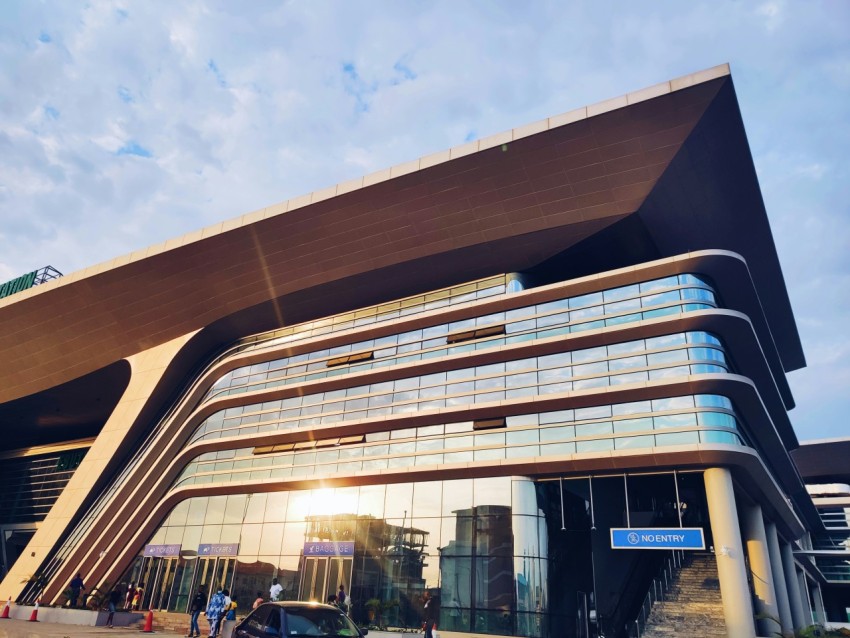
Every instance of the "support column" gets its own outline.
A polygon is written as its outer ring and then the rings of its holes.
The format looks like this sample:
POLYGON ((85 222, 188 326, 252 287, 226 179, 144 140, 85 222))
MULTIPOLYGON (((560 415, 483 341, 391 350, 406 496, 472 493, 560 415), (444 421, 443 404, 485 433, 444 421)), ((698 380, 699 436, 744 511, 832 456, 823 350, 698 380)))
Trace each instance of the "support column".
POLYGON ((793 624, 795 629, 801 629, 808 626, 805 620, 805 615, 799 583, 796 573, 796 568, 790 543, 780 542, 782 560, 788 592, 793 624))
POLYGON ((804 626, 807 627, 813 624, 814 622, 806 575, 802 570, 798 570, 797 575, 798 583, 802 593, 802 599, 804 611, 804 626))
POLYGON ((794 626, 791 611, 787 586, 783 566, 776 526, 773 522, 768 522, 765 526, 770 562, 775 588, 780 621, 783 634, 792 634, 794 626))
POLYGON ((822 597, 822 592, 820 584, 814 584, 812 597, 813 596, 816 613, 816 622, 825 625, 827 621, 825 610, 822 597))
POLYGON ((731 474, 727 468, 711 468, 703 472, 712 534, 715 545, 717 568, 728 638, 752 638, 755 634, 751 597, 747 581, 745 562, 731 474))
POLYGON ((779 622, 779 613, 771 568, 761 507, 757 505, 743 505, 742 510, 744 521, 743 529, 746 537, 746 545, 755 596, 756 615, 760 618, 756 623, 761 636, 772 636, 781 629, 779 622))

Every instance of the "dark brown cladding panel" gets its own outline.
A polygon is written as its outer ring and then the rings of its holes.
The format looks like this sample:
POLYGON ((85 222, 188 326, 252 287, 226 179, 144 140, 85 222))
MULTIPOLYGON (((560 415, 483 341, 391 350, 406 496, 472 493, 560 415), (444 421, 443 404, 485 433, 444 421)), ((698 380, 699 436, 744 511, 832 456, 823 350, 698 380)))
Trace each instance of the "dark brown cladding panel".
POLYGON ((7 363, 0 371, 0 402, 26 395, 82 375, 146 348, 198 329, 214 321, 278 296, 284 315, 288 296, 318 285, 358 278, 363 286, 382 287, 382 269, 428 264, 428 270, 412 273, 410 293, 485 275, 531 267, 634 211, 653 188, 666 165, 727 79, 722 78, 509 143, 505 151, 498 146, 223 233, 23 300, 0 310, 0 349, 7 363))

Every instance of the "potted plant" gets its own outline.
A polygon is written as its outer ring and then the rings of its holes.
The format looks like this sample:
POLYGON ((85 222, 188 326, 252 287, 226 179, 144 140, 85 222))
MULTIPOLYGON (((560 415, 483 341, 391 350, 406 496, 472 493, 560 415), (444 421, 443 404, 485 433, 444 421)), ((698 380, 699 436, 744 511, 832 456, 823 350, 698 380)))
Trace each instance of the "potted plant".
POLYGON ((378 598, 372 598, 365 601, 365 606, 370 624, 372 625, 376 624, 376 618, 379 619, 381 614, 382 604, 378 598))

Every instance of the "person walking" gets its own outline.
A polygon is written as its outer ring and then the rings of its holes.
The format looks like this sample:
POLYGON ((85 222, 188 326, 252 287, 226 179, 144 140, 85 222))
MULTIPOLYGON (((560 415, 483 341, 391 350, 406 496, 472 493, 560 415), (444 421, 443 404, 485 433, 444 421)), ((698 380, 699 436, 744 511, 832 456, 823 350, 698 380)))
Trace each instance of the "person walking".
POLYGON ((135 585, 132 581, 128 588, 126 593, 125 598, 124 608, 128 611, 132 609, 133 602, 136 590, 135 585))
POLYGON ((138 586, 135 590, 133 596, 131 606, 131 610, 138 611, 143 603, 144 587, 144 582, 139 582, 138 586))
POLYGON ((425 621, 424 626, 424 638, 433 638, 433 632, 436 627, 438 616, 438 601, 431 595, 430 591, 426 589, 423 595, 425 621))
POLYGON ((200 585, 192 601, 190 609, 191 614, 190 619, 190 627, 189 631, 186 635, 187 638, 200 638, 200 631, 198 623, 199 614, 203 611, 206 600, 206 594, 204 590, 204 585, 200 585))
POLYGON ((337 593, 337 606, 349 616, 351 601, 350 597, 346 594, 344 584, 340 584, 339 589, 337 593))
POLYGON ((217 635, 220 621, 223 615, 225 602, 225 597, 220 586, 217 592, 211 598, 206 610, 206 617, 209 624, 209 638, 215 638, 217 635))
POLYGON ((274 602, 280 600, 280 598, 283 588, 279 583, 277 578, 273 578, 272 584, 269 591, 270 597, 270 601, 274 602))
POLYGON ((109 628, 113 628, 114 615, 118 605, 120 604, 122 597, 121 591, 116 588, 109 593, 108 600, 108 607, 109 613, 107 618, 106 625, 109 628))
POLYGON ((77 601, 80 596, 81 592, 86 590, 81 574, 79 572, 71 581, 69 585, 71 592, 70 601, 70 605, 72 608, 77 606, 77 601))

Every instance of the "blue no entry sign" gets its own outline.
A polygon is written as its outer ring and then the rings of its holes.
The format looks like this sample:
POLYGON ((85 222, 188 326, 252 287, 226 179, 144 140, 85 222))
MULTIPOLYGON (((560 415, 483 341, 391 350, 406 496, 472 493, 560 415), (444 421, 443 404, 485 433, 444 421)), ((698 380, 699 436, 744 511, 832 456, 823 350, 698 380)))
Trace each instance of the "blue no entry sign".
POLYGON ((660 549, 665 550, 678 549, 705 550, 705 540, 702 528, 611 528, 611 548, 616 549, 660 549))

